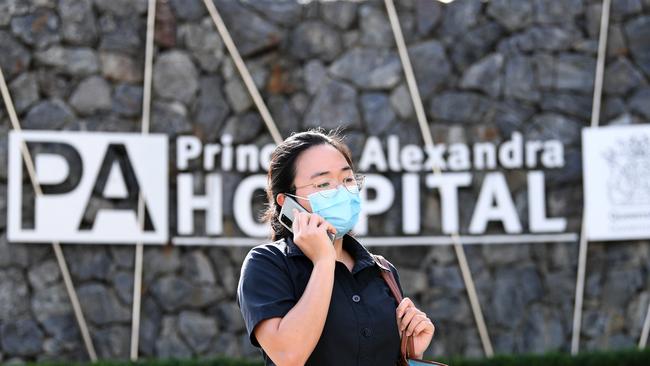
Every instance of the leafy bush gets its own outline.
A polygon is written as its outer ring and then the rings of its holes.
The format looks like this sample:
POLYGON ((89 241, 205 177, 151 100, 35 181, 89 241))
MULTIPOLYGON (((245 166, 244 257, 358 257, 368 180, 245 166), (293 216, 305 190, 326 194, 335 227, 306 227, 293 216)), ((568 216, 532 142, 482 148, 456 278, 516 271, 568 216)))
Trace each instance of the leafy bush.
MULTIPOLYGON (((451 366, 646 366, 650 365, 650 348, 642 350, 632 349, 628 350, 585 352, 574 357, 565 353, 551 353, 540 355, 498 355, 489 359, 471 359, 456 357, 438 360, 447 363, 451 366)), ((28 363, 32 366, 68 366, 72 365, 83 366, 205 366, 263 366, 263 362, 254 360, 247 360, 228 358, 219 358, 206 360, 195 359, 187 360, 142 360, 137 362, 119 361, 101 361, 94 364, 88 363, 53 362, 39 363, 28 363)))

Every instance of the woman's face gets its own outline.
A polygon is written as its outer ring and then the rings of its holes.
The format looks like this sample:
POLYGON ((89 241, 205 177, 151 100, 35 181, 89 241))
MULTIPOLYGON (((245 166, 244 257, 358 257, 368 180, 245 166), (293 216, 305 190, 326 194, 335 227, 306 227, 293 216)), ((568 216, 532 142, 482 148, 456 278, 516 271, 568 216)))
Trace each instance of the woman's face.
MULTIPOLYGON (((321 144, 309 148, 301 153, 296 160, 295 176, 293 182, 296 189, 295 195, 299 196, 306 197, 315 192, 327 189, 334 189, 347 178, 353 176, 353 171, 342 153, 334 147, 328 144, 321 144)), ((299 203, 309 211, 312 211, 309 201, 305 199, 298 199, 299 203)))

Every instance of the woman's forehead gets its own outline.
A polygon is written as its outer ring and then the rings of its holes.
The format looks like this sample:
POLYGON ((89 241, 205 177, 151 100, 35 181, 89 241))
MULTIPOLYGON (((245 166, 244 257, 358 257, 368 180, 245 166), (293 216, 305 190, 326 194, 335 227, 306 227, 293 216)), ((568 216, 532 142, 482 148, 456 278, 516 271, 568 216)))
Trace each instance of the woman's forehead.
POLYGON ((333 173, 337 173, 349 165, 344 155, 336 148, 328 144, 323 144, 311 147, 301 153, 296 161, 296 177, 304 177, 308 178, 312 175, 319 172, 329 171, 333 173))

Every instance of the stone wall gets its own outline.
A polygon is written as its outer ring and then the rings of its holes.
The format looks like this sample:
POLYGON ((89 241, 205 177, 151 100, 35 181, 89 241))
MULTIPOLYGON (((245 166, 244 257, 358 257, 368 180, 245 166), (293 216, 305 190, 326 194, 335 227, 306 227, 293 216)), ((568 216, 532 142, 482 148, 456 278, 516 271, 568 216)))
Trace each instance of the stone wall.
MULTIPOLYGON (((397 8, 425 107, 437 142, 505 141, 513 131, 521 131, 525 138, 558 138, 566 144, 565 168, 546 176, 549 216, 568 216, 570 232, 580 232, 582 198, 580 130, 590 119, 601 5, 596 0, 457 0, 448 5, 428 0, 398 0, 397 8)), ((343 126, 356 158, 367 136, 399 135, 402 143, 422 143, 392 35, 382 1, 336 2, 325 1, 215 0, 282 134, 315 126, 330 128, 343 126)), ((7 78, 23 128, 57 130, 140 131, 146 13, 146 0, 0 0, 0 64, 7 78)), ((158 1, 153 81, 152 132, 168 133, 172 144, 176 135, 192 133, 208 143, 229 132, 237 143, 269 143, 270 138, 201 0, 158 1)), ((145 357, 180 357, 224 355, 258 357, 258 351, 249 345, 235 298, 239 269, 247 248, 177 247, 146 247, 140 352, 145 357)), ((577 259, 577 243, 474 245, 465 247, 496 352, 538 352, 569 349, 577 259)), ((8 244, 6 234, 7 132, 11 127, 3 104, 0 115, 0 360, 87 359, 51 246, 44 244, 8 244)), ((592 243, 589 250, 581 349, 634 347, 650 298, 650 246, 649 242, 592 243)), ((398 266, 406 292, 437 322, 437 334, 428 353, 436 355, 483 355, 454 253, 450 246, 376 248, 398 266)), ((97 350, 101 358, 128 358, 134 251, 131 246, 65 245, 64 250, 97 350)), ((650 123, 650 0, 613 0, 601 122, 605 124, 650 123)), ((526 222, 525 188, 515 189, 518 211, 526 222)), ((474 195, 461 193, 461 216, 472 212, 474 195)), ((395 225, 384 225, 386 235, 400 235, 395 225)), ((423 221, 439 220, 439 214, 427 212, 423 221)), ((522 182, 517 173, 507 173, 509 182, 522 182)), ((391 223, 398 210, 378 220, 391 223)), ((437 204, 433 193, 425 199, 437 204)))

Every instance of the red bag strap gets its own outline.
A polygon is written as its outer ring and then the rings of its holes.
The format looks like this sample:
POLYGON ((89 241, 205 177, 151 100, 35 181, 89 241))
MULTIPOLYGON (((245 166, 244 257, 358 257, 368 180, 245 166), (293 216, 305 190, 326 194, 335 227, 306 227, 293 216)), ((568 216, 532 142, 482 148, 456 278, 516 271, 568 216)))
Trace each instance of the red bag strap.
MULTIPOLYGON (((387 284, 398 304, 402 302, 403 296, 400 290, 394 275, 390 268, 389 262, 382 256, 378 255, 373 255, 375 259, 380 265, 381 273, 382 277, 387 284)), ((404 331, 401 335, 401 353, 403 358, 415 357, 413 336, 406 337, 404 331)))

